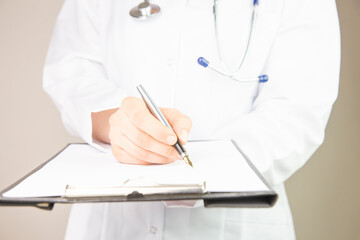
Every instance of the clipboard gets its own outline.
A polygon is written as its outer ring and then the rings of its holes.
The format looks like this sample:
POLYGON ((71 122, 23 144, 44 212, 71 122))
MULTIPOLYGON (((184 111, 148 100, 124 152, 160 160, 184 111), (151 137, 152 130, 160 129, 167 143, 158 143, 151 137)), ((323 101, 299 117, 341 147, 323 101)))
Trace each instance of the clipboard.
MULTIPOLYGON (((0 192, 0 206, 31 206, 46 210, 52 210, 56 203, 66 204, 89 203, 120 202, 162 201, 187 200, 203 200, 204 206, 208 208, 217 207, 254 208, 262 208, 271 207, 276 203, 278 196, 247 157, 242 152, 235 141, 231 141, 234 146, 242 155, 251 169, 267 188, 267 190, 261 191, 230 191, 216 192, 208 191, 206 187, 206 182, 199 184, 165 184, 153 186, 131 186, 121 185, 117 187, 112 186, 108 188, 97 189, 92 187, 82 187, 66 186, 63 196, 47 197, 5 197, 4 193, 8 192, 16 187, 30 176, 36 173, 49 163, 70 146, 79 145, 88 145, 84 143, 76 144, 69 144, 58 153, 47 161, 42 164, 7 188, 0 192)), ((191 141, 194 142, 202 142, 200 141, 191 141)))

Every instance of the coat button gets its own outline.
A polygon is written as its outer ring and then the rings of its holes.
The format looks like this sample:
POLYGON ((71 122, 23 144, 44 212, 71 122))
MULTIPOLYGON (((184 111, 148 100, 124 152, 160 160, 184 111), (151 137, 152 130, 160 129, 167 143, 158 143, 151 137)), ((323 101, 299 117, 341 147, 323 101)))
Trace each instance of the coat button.
POLYGON ((157 228, 153 226, 151 226, 149 230, 149 234, 150 233, 155 235, 157 232, 157 228))
POLYGON ((172 66, 173 64, 173 59, 170 58, 170 60, 169 58, 167 62, 168 66, 172 66))

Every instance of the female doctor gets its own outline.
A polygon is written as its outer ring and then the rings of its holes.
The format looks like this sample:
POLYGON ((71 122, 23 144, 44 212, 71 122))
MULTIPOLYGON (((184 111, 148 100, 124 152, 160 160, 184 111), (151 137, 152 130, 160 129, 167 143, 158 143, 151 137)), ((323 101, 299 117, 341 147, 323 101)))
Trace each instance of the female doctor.
POLYGON ((287 0, 260 1, 246 0, 182 0, 172 1, 158 0, 139 4, 138 0, 66 0, 57 20, 44 69, 44 88, 58 107, 65 125, 69 132, 82 137, 85 141, 102 150, 111 145, 112 152, 119 162, 133 164, 166 163, 177 160, 178 156, 171 146, 175 140, 175 134, 152 117, 137 93, 136 85, 143 84, 162 109, 181 142, 186 143, 187 139, 234 139, 243 151, 279 194, 279 200, 273 208, 268 209, 204 208, 201 203, 179 202, 174 206, 161 202, 86 204, 75 205, 72 210, 66 234, 66 239, 287 239, 295 239, 292 219, 283 183, 288 178, 306 162, 323 141, 325 128, 334 102, 337 96, 340 59, 339 27, 335 1, 287 0), (204 57, 200 63, 209 67, 205 68, 197 64, 198 57, 204 57))

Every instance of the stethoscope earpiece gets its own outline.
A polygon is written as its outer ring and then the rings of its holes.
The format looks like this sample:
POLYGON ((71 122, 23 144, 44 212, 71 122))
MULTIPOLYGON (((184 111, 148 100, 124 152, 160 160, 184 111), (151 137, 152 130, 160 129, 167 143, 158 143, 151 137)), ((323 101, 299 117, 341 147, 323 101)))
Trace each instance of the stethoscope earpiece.
POLYGON ((147 19, 156 15, 160 12, 160 8, 158 5, 152 4, 147 1, 140 3, 139 5, 135 7, 130 10, 130 15, 135 18, 140 19, 147 19))
POLYGON ((248 82, 253 82, 264 83, 268 81, 269 79, 268 75, 259 75, 258 77, 250 78, 237 79, 234 75, 230 75, 216 68, 210 64, 210 61, 203 57, 199 57, 197 60, 198 64, 205 68, 209 68, 218 73, 231 78, 232 79, 236 81, 245 83, 248 82))
MULTIPOLYGON (((251 27, 246 47, 245 52, 239 65, 234 72, 229 72, 226 67, 223 61, 219 43, 218 38, 218 33, 217 29, 218 29, 216 17, 217 11, 217 0, 214 0, 214 5, 213 9, 215 28, 215 34, 217 49, 219 57, 220 62, 222 66, 222 69, 217 68, 212 65, 208 60, 202 57, 198 58, 198 64, 206 68, 212 69, 214 71, 230 78, 233 80, 240 82, 253 82, 255 81, 261 83, 267 82, 269 78, 267 75, 261 75, 257 77, 250 78, 244 79, 239 79, 235 77, 241 70, 246 58, 250 45, 252 39, 252 35, 255 23, 256 10, 259 4, 259 0, 253 0, 253 11, 251 23, 251 27)), ((145 20, 157 15, 160 11, 160 7, 158 5, 149 3, 149 0, 146 0, 135 7, 130 10, 130 15, 135 18, 145 20)))
POLYGON ((245 62, 252 38, 255 23, 255 19, 257 8, 259 4, 259 0, 253 0, 253 10, 250 30, 249 35, 245 52, 236 70, 232 72, 229 71, 224 63, 222 55, 218 38, 218 33, 217 16, 216 18, 217 12, 217 0, 214 0, 213 12, 214 16, 215 32, 215 37, 217 49, 219 60, 221 64, 221 68, 217 68, 211 64, 209 60, 208 60, 203 57, 199 57, 197 61, 199 65, 205 68, 208 68, 220 74, 228 77, 233 80, 244 83, 249 82, 254 82, 263 83, 268 82, 269 78, 268 75, 260 75, 256 77, 246 78, 241 78, 241 79, 234 77, 239 73, 243 66, 244 61, 245 62))

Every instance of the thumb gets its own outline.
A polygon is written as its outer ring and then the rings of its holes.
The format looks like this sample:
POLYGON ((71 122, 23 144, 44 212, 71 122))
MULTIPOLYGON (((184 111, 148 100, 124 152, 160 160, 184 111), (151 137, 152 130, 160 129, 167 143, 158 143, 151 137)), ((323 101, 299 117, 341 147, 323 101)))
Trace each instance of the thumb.
POLYGON ((186 144, 189 136, 190 131, 192 127, 192 122, 190 118, 182 113, 178 110, 173 108, 161 108, 161 110, 167 120, 175 132, 175 133, 178 137, 181 143, 182 144, 186 144))

